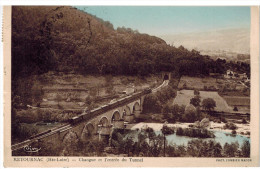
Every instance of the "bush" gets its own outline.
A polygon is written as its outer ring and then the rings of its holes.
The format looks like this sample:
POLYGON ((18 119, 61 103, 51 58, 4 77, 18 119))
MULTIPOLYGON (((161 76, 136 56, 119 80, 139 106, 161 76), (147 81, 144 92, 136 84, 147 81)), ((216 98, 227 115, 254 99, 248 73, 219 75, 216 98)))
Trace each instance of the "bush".
POLYGON ((227 123, 224 125, 224 129, 236 130, 237 128, 237 126, 233 123, 227 123))
POLYGON ((224 148, 224 152, 225 156, 230 157, 235 157, 238 152, 239 145, 236 141, 236 143, 230 143, 232 144, 225 143, 224 148))
POLYGON ((201 95, 200 94, 199 90, 195 89, 194 91, 194 95, 199 96, 197 95, 201 95))
POLYGON ((178 135, 182 136, 184 132, 182 128, 177 128, 176 135, 178 135))
POLYGON ((191 128, 187 128, 181 129, 183 128, 177 128, 176 135, 185 136, 191 137, 204 138, 214 138, 215 136, 213 132, 206 129, 201 129, 191 128))
POLYGON ((236 130, 232 130, 232 135, 236 135, 237 134, 236 130))
POLYGON ((227 122, 226 118, 221 118, 221 120, 223 123, 227 123, 227 122))
POLYGON ((247 122, 245 118, 243 118, 242 121, 243 124, 247 124, 247 122))
POLYGON ((146 113, 160 113, 162 109, 162 105, 159 102, 157 97, 155 96, 157 95, 151 94, 150 94, 146 96, 143 103, 143 112, 146 113))
POLYGON ((202 103, 202 107, 206 110, 211 111, 216 107, 216 103, 214 99, 210 98, 207 98, 203 100, 202 103))
POLYGON ((250 157, 250 142, 247 140, 246 139, 243 143, 243 145, 241 147, 242 156, 245 157, 250 157))
POLYGON ((234 111, 238 111, 238 108, 235 106, 233 110, 234 111))

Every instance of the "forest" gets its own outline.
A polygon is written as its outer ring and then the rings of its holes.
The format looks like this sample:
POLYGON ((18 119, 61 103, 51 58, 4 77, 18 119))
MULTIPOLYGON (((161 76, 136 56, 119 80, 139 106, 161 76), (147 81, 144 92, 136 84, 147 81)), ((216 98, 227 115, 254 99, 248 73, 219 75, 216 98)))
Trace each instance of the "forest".
MULTIPOLYGON (((226 70, 225 65, 232 66, 233 63, 226 63, 226 61, 221 59, 214 61, 208 56, 204 56, 195 50, 188 50, 182 46, 178 47, 169 45, 162 39, 146 34, 142 34, 129 28, 120 28, 114 29, 113 25, 108 21, 103 20, 85 12, 81 11, 76 8, 67 6, 63 7, 24 7, 14 6, 12 10, 12 80, 21 77, 41 74, 49 71, 68 72, 73 72, 81 74, 102 74, 125 75, 138 75, 145 76, 145 75, 158 73, 162 71, 173 71, 177 72, 181 75, 188 75, 192 76, 203 75, 208 75, 210 72, 215 73, 222 73, 226 70)), ((240 71, 249 69, 249 65, 240 63, 239 67, 240 71)))

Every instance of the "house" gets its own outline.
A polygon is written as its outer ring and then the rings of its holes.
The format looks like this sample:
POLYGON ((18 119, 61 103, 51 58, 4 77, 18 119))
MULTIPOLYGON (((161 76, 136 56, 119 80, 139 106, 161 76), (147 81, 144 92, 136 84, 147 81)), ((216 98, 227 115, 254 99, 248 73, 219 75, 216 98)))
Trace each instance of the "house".
POLYGON ((224 74, 224 78, 229 78, 227 79, 235 78, 235 73, 233 71, 229 70, 227 70, 225 76, 224 74))
POLYGON ((243 74, 238 74, 239 78, 242 79, 247 79, 247 77, 246 73, 241 73, 243 74))

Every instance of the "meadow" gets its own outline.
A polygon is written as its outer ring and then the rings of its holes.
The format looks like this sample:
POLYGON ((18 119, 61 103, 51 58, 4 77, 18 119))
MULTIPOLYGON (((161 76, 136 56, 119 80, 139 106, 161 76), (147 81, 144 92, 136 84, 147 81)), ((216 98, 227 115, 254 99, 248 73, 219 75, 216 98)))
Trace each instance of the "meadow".
MULTIPOLYGON (((217 111, 230 112, 232 111, 232 107, 231 107, 227 104, 226 100, 221 97, 217 92, 213 91, 200 91, 200 96, 201 102, 203 99, 210 98, 211 98, 215 100, 216 102, 216 106, 214 110, 217 111)), ((183 105, 185 106, 189 104, 190 104, 190 99, 194 97, 194 90, 181 90, 177 92, 177 95, 173 102, 173 104, 183 105)))

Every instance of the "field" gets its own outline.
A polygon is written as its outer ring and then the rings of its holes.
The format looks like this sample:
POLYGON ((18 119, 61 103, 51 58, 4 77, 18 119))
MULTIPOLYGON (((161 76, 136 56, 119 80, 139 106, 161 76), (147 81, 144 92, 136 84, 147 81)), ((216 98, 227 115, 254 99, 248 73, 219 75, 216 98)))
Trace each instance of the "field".
POLYGON ((218 87, 218 83, 216 82, 216 78, 208 77, 203 78, 197 77, 182 76, 179 83, 178 88, 183 88, 183 87, 186 83, 186 87, 188 88, 192 88, 200 90, 203 90, 205 85, 206 86, 209 88, 210 86, 214 86, 212 87, 216 88, 218 87))
MULTIPOLYGON (((232 107, 230 107, 224 99, 220 96, 219 96, 217 92, 209 91, 200 91, 201 102, 203 99, 210 98, 211 98, 215 100, 216 102, 216 106, 215 111, 231 112, 232 111, 232 107)), ((175 99, 174 100, 173 104, 183 105, 185 106, 189 104, 190 103, 190 99, 194 97, 194 91, 192 90, 181 90, 177 92, 177 95, 175 99)))
MULTIPOLYGON (((250 113, 250 97, 246 97, 230 96, 225 96, 223 97, 218 94, 218 92, 212 91, 200 91, 201 103, 203 99, 210 98, 214 99, 216 102, 216 106, 214 110, 217 111, 221 112, 240 113, 250 113), (233 111, 234 107, 238 107, 238 111, 233 111)), ((190 103, 190 99, 194 97, 194 90, 181 90, 177 92, 177 96, 176 97, 174 100, 173 104, 183 105, 185 106, 189 104, 190 103)))
POLYGON ((181 89, 188 89, 192 90, 193 89, 215 91, 227 92, 234 91, 239 91, 240 95, 241 94, 245 87, 240 83, 239 84, 239 80, 231 79, 216 78, 210 77, 203 77, 205 78, 200 77, 196 77, 182 76, 178 85, 178 88, 181 89))
POLYGON ((238 112, 243 112, 250 113, 250 97, 234 96, 223 96, 223 97, 226 101, 228 105, 232 107, 236 107, 238 108, 238 112))

